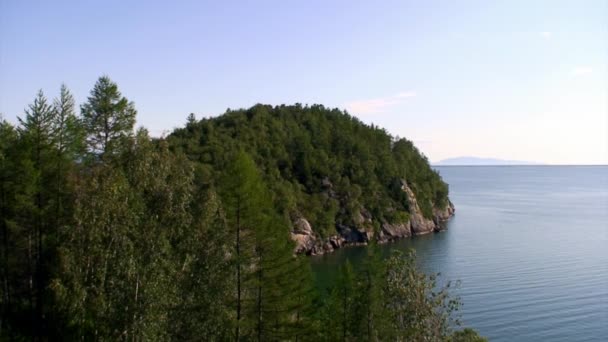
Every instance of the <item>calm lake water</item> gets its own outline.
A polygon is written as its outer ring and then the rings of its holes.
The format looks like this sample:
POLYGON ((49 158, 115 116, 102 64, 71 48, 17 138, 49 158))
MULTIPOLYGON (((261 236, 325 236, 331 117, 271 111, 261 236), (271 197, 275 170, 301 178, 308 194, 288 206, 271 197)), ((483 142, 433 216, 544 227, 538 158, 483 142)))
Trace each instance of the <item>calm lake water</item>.
MULTIPOLYGON (((464 303, 461 314, 463 325, 473 327, 492 341, 608 341, 608 166, 509 166, 505 167, 436 167, 446 182, 450 183, 450 196, 456 207, 456 216, 448 223, 448 231, 381 246, 385 253, 394 248, 416 248, 421 268, 428 272, 440 272, 445 280, 461 280, 461 286, 457 293, 464 303)), ((355 267, 365 255, 365 247, 354 247, 340 250, 329 255, 310 258, 318 281, 321 285, 332 279, 339 265, 348 259, 355 267)))

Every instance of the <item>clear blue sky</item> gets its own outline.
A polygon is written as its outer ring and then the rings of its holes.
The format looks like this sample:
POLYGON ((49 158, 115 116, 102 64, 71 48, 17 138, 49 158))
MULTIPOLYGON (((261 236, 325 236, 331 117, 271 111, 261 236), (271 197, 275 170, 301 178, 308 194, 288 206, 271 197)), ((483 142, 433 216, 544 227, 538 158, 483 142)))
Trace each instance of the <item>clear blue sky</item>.
POLYGON ((13 123, 41 87, 50 98, 57 94, 61 83, 66 83, 82 104, 99 75, 108 74, 138 109, 138 123, 157 135, 182 125, 190 111, 202 116, 218 115, 228 108, 248 107, 256 103, 317 103, 344 108, 364 121, 384 126, 392 133, 412 139, 432 161, 464 155, 568 164, 608 164, 608 0, 534 1, 202 1, 48 1, 0 0, 0 112, 13 123))

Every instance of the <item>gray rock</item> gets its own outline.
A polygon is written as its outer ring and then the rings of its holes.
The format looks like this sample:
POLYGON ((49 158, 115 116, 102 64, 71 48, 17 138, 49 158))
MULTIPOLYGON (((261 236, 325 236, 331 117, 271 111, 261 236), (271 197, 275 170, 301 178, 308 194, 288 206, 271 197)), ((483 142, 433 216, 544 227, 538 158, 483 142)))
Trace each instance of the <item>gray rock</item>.
POLYGON ((294 253, 298 254, 301 253, 309 253, 315 245, 316 237, 308 221, 304 218, 300 218, 295 221, 293 229, 291 233, 291 238, 295 243, 294 253))
POLYGON ((411 237, 412 234, 410 221, 405 223, 393 224, 386 223, 382 224, 382 228, 378 237, 378 241, 383 243, 407 237, 411 237))
POLYGON ((436 225, 432 219, 428 219, 424 217, 421 211, 416 198, 413 192, 409 187, 405 181, 402 181, 402 188, 406 193, 408 199, 409 207, 410 221, 411 225, 412 235, 421 235, 430 233, 435 231, 436 225))
MULTIPOLYGON (((401 184, 409 202, 409 221, 402 223, 383 223, 379 232, 375 235, 372 227, 373 217, 369 211, 363 208, 356 215, 354 219, 357 227, 342 225, 336 225, 337 234, 324 239, 318 238, 310 224, 305 218, 299 218, 295 220, 293 229, 290 236, 295 243, 294 253, 303 253, 313 255, 325 254, 346 246, 364 245, 375 238, 380 244, 416 235, 427 234, 445 229, 447 220, 454 215, 455 207, 450 201, 444 209, 433 208, 433 219, 428 219, 423 216, 414 193, 403 179, 401 184)), ((331 187, 331 183, 327 180, 325 187, 331 187)))
POLYGON ((294 223, 294 227, 293 232, 297 234, 311 235, 313 232, 309 222, 306 219, 302 218, 298 218, 294 223))

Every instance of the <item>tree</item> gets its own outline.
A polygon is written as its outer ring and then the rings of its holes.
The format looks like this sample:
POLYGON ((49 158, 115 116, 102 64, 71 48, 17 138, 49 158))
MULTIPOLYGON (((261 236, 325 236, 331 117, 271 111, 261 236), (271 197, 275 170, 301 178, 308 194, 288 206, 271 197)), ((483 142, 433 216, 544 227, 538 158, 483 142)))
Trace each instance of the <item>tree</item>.
POLYGON ((453 318, 452 314, 460 305, 459 298, 450 296, 448 291, 451 286, 451 282, 437 290, 436 275, 428 276, 418 270, 415 263, 415 253, 410 250, 406 254, 395 250, 386 262, 383 290, 383 305, 386 311, 386 317, 391 323, 381 335, 391 340, 405 341, 425 341, 429 340, 438 341, 448 337, 452 326, 459 324, 458 320, 453 318))
POLYGON ((119 158, 127 162, 119 164, 94 164, 80 177, 81 181, 76 190, 75 225, 65 232, 66 243, 61 252, 63 270, 53 287, 63 305, 62 309, 71 320, 69 325, 75 337, 87 339, 103 339, 165 340, 174 334, 168 314, 180 303, 180 280, 184 271, 190 271, 190 257, 181 245, 191 237, 193 221, 190 209, 193 198, 193 174, 191 164, 182 156, 171 153, 163 141, 152 142, 145 130, 140 130, 119 158))
POLYGON ((374 341, 379 339, 386 323, 384 310, 382 300, 382 276, 384 272, 384 264, 381 258, 380 252, 376 243, 373 242, 367 246, 367 256, 363 261, 357 273, 354 294, 352 332, 359 340, 366 341, 374 341))
POLYGON ((263 221, 259 211, 262 205, 260 195, 262 191, 260 179, 253 160, 243 152, 238 152, 227 170, 226 175, 221 185, 220 192, 226 215, 229 230, 233 236, 233 244, 231 250, 233 263, 235 271, 235 302, 234 306, 235 314, 235 331, 234 336, 237 341, 251 333, 253 322, 246 320, 245 312, 250 309, 250 300, 251 294, 247 285, 250 278, 248 270, 253 262, 253 245, 255 237, 255 230, 263 221))
POLYGON ((186 127, 189 127, 197 123, 196 117, 194 113, 190 113, 187 118, 187 119, 186 127))
POLYGON ((335 282, 331 288, 323 304, 321 323, 322 331, 321 335, 324 340, 329 341, 349 341, 355 332, 351 329, 358 323, 354 323, 355 277, 355 273, 348 259, 339 269, 339 274, 335 282))
POLYGON ((39 337, 45 333, 44 305, 47 300, 46 291, 49 274, 48 273, 47 256, 52 248, 48 244, 48 235, 55 234, 50 209, 52 201, 52 171, 55 137, 53 128, 56 120, 56 113, 48 102, 41 89, 32 103, 25 112, 25 119, 18 118, 20 125, 18 129, 20 138, 19 147, 20 161, 17 167, 20 173, 17 177, 21 178, 17 192, 18 199, 15 213, 17 214, 13 222, 16 231, 20 231, 25 246, 26 274, 28 311, 30 318, 31 331, 39 337))
POLYGON ((379 233, 383 224, 400 224, 407 220, 408 202, 402 185, 404 178, 415 193, 422 212, 429 221, 438 210, 449 204, 447 186, 430 166, 427 160, 409 140, 392 137, 384 130, 374 126, 369 126, 342 111, 321 106, 284 105, 276 106, 258 104, 250 108, 228 111, 223 115, 194 121, 192 116, 185 127, 176 130, 168 136, 168 140, 172 149, 181 151, 197 164, 196 168, 208 174, 208 184, 221 184, 226 173, 230 158, 240 150, 249 154, 256 164, 272 198, 275 211, 286 219, 305 218, 314 228, 315 234, 322 239, 336 234, 336 223, 363 231, 379 233))
POLYGON ((84 153, 84 130, 80 121, 75 112, 75 102, 73 96, 65 84, 61 84, 60 95, 53 102, 53 109, 55 112, 55 119, 53 127, 53 133, 55 137, 54 141, 57 152, 63 159, 70 161, 75 161, 84 153))
POLYGON ((86 132, 88 149, 91 154, 96 157, 102 159, 120 151, 124 144, 126 139, 132 136, 135 122, 136 112, 133 102, 130 102, 119 92, 117 84, 113 82, 106 76, 102 76, 98 80, 90 94, 87 102, 81 106, 81 113, 83 122, 86 132))
POLYGON ((293 254, 294 247, 289 238, 288 228, 282 219, 272 212, 272 207, 269 200, 265 210, 269 212, 267 222, 257 229, 255 245, 255 260, 254 276, 255 296, 254 313, 256 322, 255 329, 257 341, 276 340, 303 340, 308 334, 311 328, 310 316, 312 288, 312 275, 306 260, 296 258, 293 254))
POLYGON ((178 299, 170 308, 170 333, 172 339, 180 341, 191 341, 199 339, 203 336, 208 340, 228 340, 233 336, 234 330, 230 307, 233 294, 231 287, 234 281, 234 275, 228 254, 229 250, 227 243, 232 237, 226 227, 226 221, 218 197, 214 191, 196 190, 191 210, 193 216, 192 229, 184 232, 176 245, 176 257, 180 260, 176 280, 178 284, 177 295, 178 299))
POLYGON ((16 147, 18 143, 18 136, 14 127, 3 119, 0 114, 0 237, 1 241, 0 252, 0 295, 1 306, 0 323, 0 339, 11 339, 13 332, 9 330, 15 327, 11 318, 14 318, 14 300, 15 293, 13 277, 14 273, 14 269, 11 264, 14 259, 14 239, 11 233, 11 222, 14 218, 15 212, 15 188, 19 185, 15 183, 15 159, 16 147), (11 251, 13 255, 11 259, 11 251))
POLYGON ((51 106, 40 91, 17 128, 0 119, 0 340, 195 340, 203 338, 211 340, 306 341, 329 340, 480 340, 477 334, 466 329, 452 334, 453 313, 459 302, 448 295, 447 286, 438 290, 435 276, 425 276, 416 269, 413 254, 396 254, 384 262, 374 247, 357 271, 347 262, 327 297, 315 296, 308 259, 294 256, 294 245, 289 237, 291 219, 305 217, 323 237, 332 234, 336 222, 369 230, 371 212, 377 229, 384 221, 406 222, 407 204, 400 185, 406 170, 411 187, 427 205, 427 213, 447 202, 447 185, 428 167, 428 161, 406 139, 395 141, 383 130, 367 126, 342 111, 321 106, 255 106, 247 110, 230 111, 221 117, 197 121, 192 114, 185 129, 176 131, 167 139, 152 139, 144 128, 133 134, 135 106, 121 95, 116 84, 101 76, 77 119, 72 96, 65 85, 51 106))
POLYGON ((253 160, 244 152, 238 152, 228 167, 224 176, 220 193, 224 207, 229 230, 234 242, 231 247, 232 262, 235 274, 234 285, 235 339, 255 339, 259 341, 278 339, 287 339, 302 332, 305 321, 302 316, 308 300, 308 292, 310 285, 309 269, 303 267, 293 256, 293 246, 288 238, 289 230, 284 221, 277 215, 272 206, 272 201, 253 160))

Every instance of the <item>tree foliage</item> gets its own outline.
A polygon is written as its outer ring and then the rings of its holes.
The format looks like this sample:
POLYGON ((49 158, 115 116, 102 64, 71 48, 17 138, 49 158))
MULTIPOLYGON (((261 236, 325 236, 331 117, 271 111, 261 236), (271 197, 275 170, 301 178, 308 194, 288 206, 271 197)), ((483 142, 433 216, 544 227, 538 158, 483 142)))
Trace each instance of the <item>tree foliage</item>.
POLYGON ((415 190, 423 193, 431 210, 447 198, 447 188, 409 141, 394 139, 378 128, 366 126, 343 112, 316 106, 259 106, 200 121, 191 113, 185 127, 177 130, 167 139, 150 137, 145 128, 134 132, 135 106, 120 94, 117 85, 106 76, 100 78, 77 116, 74 99, 65 85, 51 104, 40 91, 16 127, 0 119, 0 340, 27 340, 236 341, 437 340, 472 340, 469 329, 451 335, 451 314, 458 304, 444 291, 436 292, 434 280, 416 272, 412 255, 396 255, 384 262, 374 247, 359 270, 345 264, 339 280, 327 294, 316 293, 308 259, 294 256, 289 233, 292 218, 306 216, 329 234, 336 223, 361 224, 357 219, 365 210, 384 220, 402 219, 408 206, 402 192, 393 190, 400 179, 407 178, 415 190))
POLYGON ((135 123, 136 111, 133 103, 128 101, 120 92, 117 85, 106 76, 103 76, 99 78, 91 92, 87 102, 81 106, 81 111, 82 119, 87 136, 86 140, 89 152, 93 155, 100 158, 115 153, 126 141, 133 133, 133 128, 135 123))
POLYGON ((316 232, 323 237, 335 234, 335 227, 340 224, 358 228, 366 228, 360 218, 362 214, 371 214, 373 227, 378 229, 383 222, 393 223, 402 219, 408 210, 407 198, 401 188, 401 180, 406 180, 416 194, 424 215, 431 219, 433 215, 433 207, 444 208, 447 204, 448 187, 430 166, 427 160, 408 139, 392 137, 383 129, 365 124, 339 109, 328 109, 321 105, 304 106, 297 104, 292 106, 256 105, 248 109, 230 110, 220 116, 197 121, 190 115, 187 127, 174 131, 168 138, 172 149, 183 152, 194 162, 207 172, 211 182, 220 181, 225 174, 230 155, 240 150, 249 154, 258 166, 269 189, 278 214, 292 220, 302 217, 307 218, 316 232))

